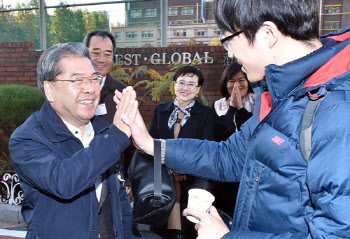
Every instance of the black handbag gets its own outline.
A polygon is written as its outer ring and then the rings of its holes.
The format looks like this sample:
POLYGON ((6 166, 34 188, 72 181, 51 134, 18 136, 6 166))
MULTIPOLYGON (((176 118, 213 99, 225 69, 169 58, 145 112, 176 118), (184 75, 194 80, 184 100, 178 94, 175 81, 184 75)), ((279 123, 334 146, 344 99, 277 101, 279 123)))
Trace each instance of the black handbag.
POLYGON ((136 223, 137 223, 155 226, 161 226, 165 225, 176 199, 176 195, 173 178, 169 170, 165 166, 161 164, 161 149, 159 140, 154 140, 154 157, 138 150, 136 150, 129 166, 129 176, 134 199, 133 216, 136 223))

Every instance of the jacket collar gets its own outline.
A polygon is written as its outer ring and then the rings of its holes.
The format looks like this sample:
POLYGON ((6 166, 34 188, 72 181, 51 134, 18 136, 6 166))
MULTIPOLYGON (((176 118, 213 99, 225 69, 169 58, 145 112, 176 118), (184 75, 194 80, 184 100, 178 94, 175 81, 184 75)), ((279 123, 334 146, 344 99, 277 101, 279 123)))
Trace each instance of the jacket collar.
POLYGON ((100 96, 101 98, 106 95, 110 93, 111 90, 113 93, 114 89, 112 83, 114 79, 112 77, 109 73, 107 73, 104 85, 102 89, 101 90, 100 96))
POLYGON ((349 71, 350 67, 350 32, 343 33, 345 34, 334 36, 328 37, 340 43, 337 44, 343 47, 339 47, 334 51, 335 55, 328 61, 310 77, 304 86, 304 88, 308 87, 312 87, 324 84, 334 78, 343 74, 348 71, 349 71))
MULTIPOLYGON (((163 106, 160 110, 162 112, 172 112, 174 109, 174 100, 170 100, 172 101, 165 102, 163 106)), ((194 113, 198 112, 197 111, 198 102, 195 99, 195 103, 191 110, 191 114, 194 113)))
MULTIPOLYGON (((320 86, 320 84, 325 84, 335 77, 343 73, 345 68, 349 69, 349 62, 347 63, 337 56, 338 53, 342 52, 348 56, 350 53, 350 49, 347 47, 350 43, 350 33, 349 35, 350 26, 348 28, 338 32, 341 35, 335 33, 320 37, 324 46, 312 53, 302 58, 281 66, 273 65, 268 65, 265 70, 266 76, 266 83, 270 93, 272 102, 274 102, 295 93, 294 89, 300 90, 301 88, 312 75, 317 71, 316 79, 321 75, 326 73, 328 69, 323 67, 328 62, 334 62, 331 64, 341 64, 345 67, 340 67, 343 72, 339 71, 338 69, 326 77, 323 77, 322 81, 313 80, 316 78, 311 78, 310 84, 315 88, 315 86, 320 86)), ((304 89, 298 94, 304 94, 308 89, 304 89)))
MULTIPOLYGON (((61 119, 54 110, 47 100, 43 105, 40 111, 39 111, 37 119, 38 123, 44 130, 52 141, 53 142, 61 142, 66 140, 69 138, 76 138, 69 130, 61 119)), ((100 131, 108 126, 109 124, 99 117, 95 116, 91 121, 93 127, 95 131, 95 133, 100 131)))

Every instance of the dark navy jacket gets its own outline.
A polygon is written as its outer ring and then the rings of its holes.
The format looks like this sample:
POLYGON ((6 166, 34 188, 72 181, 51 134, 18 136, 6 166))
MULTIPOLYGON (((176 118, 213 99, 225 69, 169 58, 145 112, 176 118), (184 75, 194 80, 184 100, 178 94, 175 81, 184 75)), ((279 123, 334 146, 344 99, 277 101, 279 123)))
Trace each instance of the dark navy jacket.
POLYGON ((41 110, 31 115, 23 125, 16 129, 10 140, 9 146, 12 159, 24 193, 24 199, 22 207, 22 215, 28 226, 27 238, 60 239, 98 239, 98 203, 94 183, 99 176, 108 170, 108 183, 114 230, 117 238, 138 238, 132 219, 132 212, 125 188, 118 179, 116 173, 120 166, 119 160, 121 152, 131 143, 126 135, 114 126, 97 117, 93 118, 91 122, 95 131, 95 136, 88 148, 84 148, 79 139, 75 138, 48 102, 45 102, 41 110))
POLYGON ((242 126, 241 131, 234 134, 226 141, 220 143, 188 139, 166 140, 165 166, 184 174, 204 175, 210 179, 222 181, 240 181, 232 229, 224 238, 260 239, 321 238, 349 238, 350 232, 350 89, 350 27, 321 38, 324 47, 306 56, 281 66, 269 65, 265 68, 266 86, 260 82, 255 88, 257 103, 253 116, 242 126), (312 148, 308 164, 301 153, 300 136, 302 118, 310 95, 316 97, 326 92, 330 91, 317 110, 312 131, 312 148))

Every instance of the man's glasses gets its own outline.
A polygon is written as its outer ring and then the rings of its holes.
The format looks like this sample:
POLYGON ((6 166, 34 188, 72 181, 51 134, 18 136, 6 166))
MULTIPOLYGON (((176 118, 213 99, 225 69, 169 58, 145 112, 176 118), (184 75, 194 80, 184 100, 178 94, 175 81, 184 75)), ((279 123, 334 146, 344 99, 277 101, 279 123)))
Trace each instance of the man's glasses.
POLYGON ((175 83, 177 83, 179 88, 184 88, 186 85, 188 89, 192 90, 196 88, 197 87, 199 86, 194 83, 187 83, 183 81, 175 81, 175 83))
POLYGON ((242 33, 243 33, 243 30, 236 32, 231 35, 226 37, 227 36, 222 35, 219 40, 220 40, 220 41, 224 47, 226 51, 230 52, 231 50, 232 52, 232 48, 230 42, 229 44, 229 40, 236 36, 237 36, 242 33))
POLYGON ((77 76, 70 80, 59 80, 57 79, 53 80, 54 82, 59 81, 66 81, 72 83, 76 88, 80 89, 84 88, 84 87, 87 83, 91 84, 95 86, 99 86, 101 82, 103 77, 100 75, 94 75, 90 78, 82 76, 77 76))

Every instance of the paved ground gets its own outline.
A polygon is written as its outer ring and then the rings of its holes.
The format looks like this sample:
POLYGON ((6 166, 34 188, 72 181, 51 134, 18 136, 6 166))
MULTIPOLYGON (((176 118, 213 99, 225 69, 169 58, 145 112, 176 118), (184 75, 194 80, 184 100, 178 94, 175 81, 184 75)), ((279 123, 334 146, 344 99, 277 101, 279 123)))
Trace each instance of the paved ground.
MULTIPOLYGON (((21 239, 25 238, 27 228, 26 228, 25 224, 21 215, 21 206, 15 205, 4 204, 0 203, 0 239, 21 239)), ((161 237, 155 234, 150 231, 149 226, 141 224, 139 224, 138 227, 142 234, 142 239, 161 239, 161 237)))
MULTIPOLYGON (((4 204, 0 204, 0 239, 21 239, 25 238, 27 228, 26 227, 20 212, 21 206, 4 204)), ((147 225, 139 224, 138 227, 142 234, 142 239, 162 239, 157 234, 152 233, 147 225)))
POLYGON ((20 212, 21 206, 15 205, 4 204, 0 203, 0 239, 21 239, 25 237, 26 233, 26 228, 22 217, 20 212))
MULTIPOLYGON (((26 232, 26 228, 24 224, 11 223, 7 222, 1 222, 0 220, 0 239, 21 239, 25 238, 26 232)), ((139 225, 139 228, 142 233, 142 238, 145 239, 162 239, 157 235, 156 235, 149 231, 149 227, 145 225, 139 225)))
POLYGON ((0 239, 22 239, 25 237, 20 237, 6 236, 1 236, 0 234, 0 239))
POLYGON ((7 222, 1 222, 0 220, 0 239, 21 239, 25 238, 26 232, 26 228, 24 224, 11 223, 7 222))

